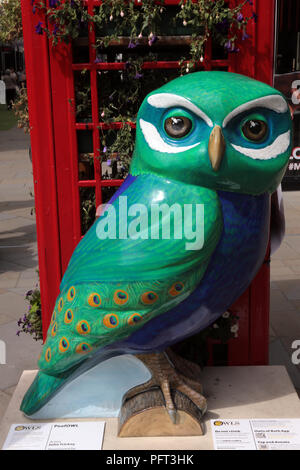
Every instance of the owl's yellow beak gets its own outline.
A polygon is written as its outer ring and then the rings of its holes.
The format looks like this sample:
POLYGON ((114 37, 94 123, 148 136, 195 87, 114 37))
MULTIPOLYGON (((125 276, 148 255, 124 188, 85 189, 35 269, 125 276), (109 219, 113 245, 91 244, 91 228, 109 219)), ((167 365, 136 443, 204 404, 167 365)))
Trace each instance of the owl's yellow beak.
POLYGON ((215 125, 210 135, 208 146, 208 151, 209 157, 212 167, 214 171, 218 171, 222 160, 226 145, 225 142, 221 127, 219 125, 215 125))

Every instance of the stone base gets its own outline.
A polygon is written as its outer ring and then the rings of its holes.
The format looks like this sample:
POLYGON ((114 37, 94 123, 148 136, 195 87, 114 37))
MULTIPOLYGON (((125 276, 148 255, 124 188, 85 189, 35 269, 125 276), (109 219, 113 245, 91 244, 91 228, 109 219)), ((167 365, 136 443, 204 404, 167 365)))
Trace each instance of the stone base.
MULTIPOLYGON (((119 418, 97 418, 96 420, 104 420, 106 424, 103 445, 103 450, 157 450, 161 449, 170 450, 182 449, 189 450, 213 449, 213 443, 209 420, 219 418, 223 419, 272 418, 300 418, 300 401, 285 368, 281 366, 244 366, 240 367, 211 367, 203 370, 202 383, 204 387, 204 392, 208 402, 208 411, 203 418, 203 422, 206 427, 205 434, 201 436, 180 437, 176 436, 168 437, 118 437, 119 418)), ((36 371, 24 371, 0 426, 0 448, 2 448, 11 424, 32 422, 19 411, 19 407, 24 394, 34 378, 36 371)), ((92 421, 96 419, 91 418, 50 420, 54 421, 92 421)))

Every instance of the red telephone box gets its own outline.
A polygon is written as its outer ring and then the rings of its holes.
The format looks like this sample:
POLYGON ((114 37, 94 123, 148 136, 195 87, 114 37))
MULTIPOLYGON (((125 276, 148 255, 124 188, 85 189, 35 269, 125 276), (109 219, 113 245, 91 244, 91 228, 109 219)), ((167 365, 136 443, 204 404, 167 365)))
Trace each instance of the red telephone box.
MULTIPOLYGON (((46 21, 38 10, 34 15, 28 0, 22 0, 22 10, 31 138, 36 211, 40 281, 44 336, 47 330, 54 303, 59 290, 59 283, 74 249, 82 235, 82 226, 80 218, 80 193, 84 187, 95 191, 96 206, 102 203, 105 188, 116 188, 122 184, 123 179, 106 179, 102 173, 101 156, 103 149, 99 129, 103 131, 107 125, 101 122, 99 114, 99 96, 97 84, 98 71, 124 70, 125 62, 96 62, 95 31, 93 27, 88 28, 87 46, 88 53, 85 61, 77 60, 72 51, 72 45, 62 43, 52 47, 46 35, 36 35, 35 26, 39 20, 46 21), (75 98, 75 75, 84 69, 89 76, 91 105, 91 122, 77 122, 72 108, 75 98), (88 135, 93 157, 93 172, 90 178, 83 180, 78 169, 79 138, 83 134, 88 135)), ((239 43, 240 52, 221 59, 213 57, 211 43, 207 46, 202 66, 204 70, 226 70, 241 73, 271 84, 273 80, 273 63, 275 0, 254 0, 244 6, 244 15, 251 16, 254 9, 258 17, 247 26, 248 39, 239 43)), ((239 337, 228 342, 228 363, 232 365, 266 364, 268 360, 269 274, 268 253, 265 262, 250 287, 231 308, 239 317, 239 337)), ((179 67, 177 59, 143 63, 143 68, 171 70, 179 67)), ((93 15, 95 6, 99 5, 99 0, 85 0, 89 14, 93 15)), ((173 0, 165 0, 166 6, 180 3, 173 0)), ((122 123, 113 123, 117 128, 122 123)))

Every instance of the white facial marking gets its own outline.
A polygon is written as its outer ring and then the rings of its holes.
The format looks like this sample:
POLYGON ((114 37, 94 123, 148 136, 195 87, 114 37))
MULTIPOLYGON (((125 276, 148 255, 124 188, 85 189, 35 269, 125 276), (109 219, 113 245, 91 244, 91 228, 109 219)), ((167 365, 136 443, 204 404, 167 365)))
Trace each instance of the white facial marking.
POLYGON ((260 107, 269 109, 278 113, 284 113, 288 110, 288 106, 284 98, 279 95, 270 95, 250 101, 239 106, 231 112, 226 116, 223 122, 223 127, 225 127, 232 118, 238 115, 243 112, 251 110, 253 108, 260 107))
POLYGON ((140 118, 139 124, 140 122, 140 127, 147 143, 151 149, 164 153, 180 153, 190 149, 198 145, 198 143, 188 146, 177 147, 172 145, 167 144, 161 137, 156 128, 150 123, 140 118))
POLYGON ((246 147, 239 146, 231 144, 233 148, 242 154, 254 159, 265 160, 274 158, 284 153, 288 148, 290 144, 290 131, 287 132, 278 136, 272 144, 263 148, 257 149, 246 147))
POLYGON ((180 96, 174 94, 168 93, 161 93, 150 96, 147 100, 150 105, 157 108, 166 108, 178 106, 183 107, 191 111, 195 114, 203 119, 209 127, 213 127, 213 123, 211 119, 200 109, 196 105, 192 103, 188 100, 180 96))

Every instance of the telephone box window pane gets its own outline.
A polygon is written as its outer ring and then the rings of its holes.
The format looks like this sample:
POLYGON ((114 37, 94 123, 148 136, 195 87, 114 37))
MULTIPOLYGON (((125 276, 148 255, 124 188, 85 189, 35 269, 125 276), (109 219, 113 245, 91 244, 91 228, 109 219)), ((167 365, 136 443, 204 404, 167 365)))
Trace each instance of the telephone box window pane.
MULTIPOLYGON (((180 10, 180 6, 172 5, 168 5, 160 15, 160 22, 158 17, 156 23, 156 31, 157 35, 166 35, 168 36, 173 35, 191 35, 193 31, 189 26, 184 26, 182 19, 175 19, 176 15, 180 10)), ((99 39, 107 35, 130 36, 130 29, 126 23, 116 22, 113 17, 112 20, 108 22, 98 23, 96 27, 96 37, 99 39)), ((136 21, 136 26, 137 32, 141 31, 143 19, 140 17, 140 21, 136 21)), ((144 35, 146 36, 150 34, 150 30, 145 30, 144 35)), ((136 6, 136 11, 140 11, 140 7, 136 6)), ((97 14, 99 10, 95 7, 95 13, 97 14)), ((198 34, 202 34, 200 30, 198 34)))
POLYGON ((102 188, 102 204, 109 202, 109 201, 117 190, 119 189, 119 186, 108 186, 102 188))
POLYGON ((79 130, 81 131, 77 131, 78 154, 91 153, 93 153, 93 138, 92 131, 90 130, 79 130))
POLYGON ((98 71, 98 87, 99 109, 99 114, 101 122, 110 122, 119 121, 120 116, 127 119, 134 120, 142 101, 147 94, 171 80, 179 76, 179 70, 175 69, 161 69, 145 70, 136 69, 135 65, 128 64, 125 70, 115 71, 98 71))
POLYGON ((99 132, 101 147, 100 151, 101 159, 102 179, 123 179, 127 176, 132 155, 134 149, 135 137, 135 130, 130 125, 126 124, 122 128, 116 129, 113 128, 105 130, 100 129, 99 132))
POLYGON ((93 180, 94 178, 94 154, 92 153, 80 153, 78 157, 78 174, 79 180, 93 180))
POLYGON ((83 71, 74 71, 74 80, 75 102, 76 122, 92 122, 91 97, 90 74, 85 68, 83 71))
POLYGON ((72 45, 73 63, 88 63, 89 61, 89 57, 88 34, 88 22, 86 22, 80 21, 79 28, 79 36, 75 39, 72 41, 72 45))
POLYGON ((117 154, 113 154, 108 160, 104 161, 101 162, 102 178, 103 180, 112 179, 125 179, 128 173, 128 166, 121 161, 117 154))
POLYGON ((159 37, 158 41, 150 48, 148 45, 148 41, 147 37, 140 39, 138 42, 134 41, 130 42, 130 39, 126 37, 120 39, 112 42, 109 48, 98 49, 96 62, 100 63, 103 62, 125 62, 130 59, 135 60, 142 56, 144 61, 178 61, 181 57, 185 57, 189 58, 189 52, 190 38, 186 36, 170 36, 168 37, 159 37))
POLYGON ((225 47, 218 44, 215 44, 213 41, 212 43, 212 60, 227 60, 228 58, 228 53, 225 48, 225 47))
POLYGON ((79 37, 73 41, 72 46, 73 58, 73 62, 74 64, 87 63, 89 62, 89 55, 88 38, 86 37, 79 37))
POLYGON ((222 71, 228 71, 228 67, 226 66, 215 66, 211 69, 213 70, 222 71))
POLYGON ((95 187, 79 187, 80 197, 80 205, 81 225, 82 235, 84 235, 95 221, 96 210, 95 199, 95 187))

